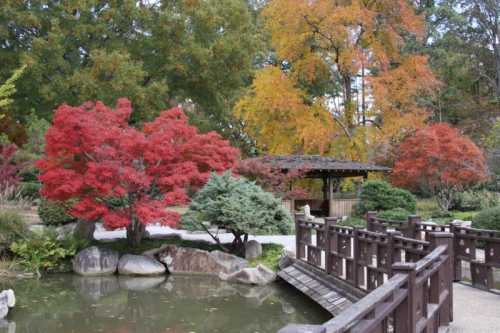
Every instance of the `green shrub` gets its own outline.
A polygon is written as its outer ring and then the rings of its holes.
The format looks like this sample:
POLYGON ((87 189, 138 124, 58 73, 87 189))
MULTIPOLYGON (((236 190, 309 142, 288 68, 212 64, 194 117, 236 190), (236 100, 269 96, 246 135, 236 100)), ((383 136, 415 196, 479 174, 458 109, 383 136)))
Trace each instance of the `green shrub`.
POLYGON ((365 219, 359 217, 351 216, 344 220, 339 221, 338 225, 342 226, 355 227, 359 227, 363 228, 366 227, 367 223, 365 219))
POLYGON ((494 230, 500 230, 500 205, 495 207, 486 209, 480 212, 474 217, 472 226, 475 228, 494 230))
POLYGON ((235 237, 234 250, 241 251, 243 244, 241 237, 250 234, 288 234, 291 230, 292 220, 288 211, 282 206, 281 201, 271 194, 264 191, 258 185, 243 178, 235 178, 229 173, 219 175, 213 174, 208 182, 194 197, 187 212, 183 217, 182 224, 184 228, 192 230, 207 230, 205 223, 209 223, 232 232, 235 237))
POLYGON ((400 221, 405 221, 407 220, 409 215, 413 215, 411 213, 406 210, 402 208, 395 208, 393 209, 384 211, 379 213, 378 217, 389 220, 400 221))
POLYGON ((40 198, 40 193, 39 193, 41 186, 42 185, 38 182, 33 182, 29 181, 31 182, 21 182, 20 185, 20 194, 23 198, 36 199, 40 198))
POLYGON ((51 201, 43 199, 38 207, 38 213, 40 218, 44 224, 49 225, 60 225, 71 222, 77 220, 68 214, 69 204, 51 201))
POLYGON ((415 213, 416 209, 416 199, 409 191, 391 186, 390 184, 384 181, 376 180, 368 181, 363 184, 360 198, 361 200, 359 204, 355 209, 360 216, 368 211, 384 211, 396 208, 401 208, 411 213, 415 213))
POLYGON ((0 210, 0 257, 5 256, 7 253, 12 242, 27 236, 27 227, 21 215, 17 211, 13 210, 0 210))
POLYGON ((70 259, 81 249, 88 245, 87 241, 71 237, 61 240, 57 240, 57 235, 52 229, 39 234, 33 233, 31 237, 11 243, 10 249, 15 255, 16 262, 27 271, 35 273, 40 276, 42 272, 61 271, 66 271, 70 259))
POLYGON ((454 197, 452 204, 452 209, 462 211, 471 211, 484 209, 492 207, 498 205, 498 198, 496 193, 492 193, 487 191, 466 191, 462 192, 458 192, 454 197))

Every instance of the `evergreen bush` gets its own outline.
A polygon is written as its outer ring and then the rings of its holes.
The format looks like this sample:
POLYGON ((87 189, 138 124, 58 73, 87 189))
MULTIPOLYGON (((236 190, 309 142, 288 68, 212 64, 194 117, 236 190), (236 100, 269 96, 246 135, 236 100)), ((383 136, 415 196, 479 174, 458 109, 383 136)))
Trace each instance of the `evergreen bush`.
POLYGON ((281 201, 254 183, 244 178, 236 178, 227 172, 222 175, 212 174, 210 180, 194 197, 187 212, 183 217, 182 222, 183 227, 189 230, 204 230, 208 232, 218 241, 214 235, 209 232, 207 224, 213 225, 233 233, 235 240, 233 244, 234 250, 239 251, 246 241, 249 234, 286 234, 291 232, 292 219, 288 211, 282 206, 281 201))
POLYGON ((397 208, 401 208, 412 214, 414 214, 416 210, 416 199, 409 191, 391 186, 389 183, 379 180, 372 180, 364 183, 362 189, 360 197, 361 201, 356 208, 356 211, 360 216, 368 211, 382 211, 391 210, 397 208))
POLYGON ((475 228, 494 230, 500 230, 500 206, 496 206, 491 208, 485 209, 480 212, 474 217, 472 226, 475 228))

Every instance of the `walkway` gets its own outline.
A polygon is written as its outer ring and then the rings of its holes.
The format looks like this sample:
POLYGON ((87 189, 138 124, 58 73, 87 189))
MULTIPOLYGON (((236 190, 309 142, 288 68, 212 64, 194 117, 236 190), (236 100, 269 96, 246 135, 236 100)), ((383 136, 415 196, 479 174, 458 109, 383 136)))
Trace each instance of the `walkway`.
MULTIPOLYGON (((206 241, 211 243, 215 243, 213 239, 205 232, 189 232, 185 230, 175 229, 164 226, 156 226, 147 226, 146 230, 152 238, 159 238, 171 235, 177 235, 186 240, 193 240, 206 241)), ((287 251, 295 253, 295 235, 268 235, 264 236, 249 236, 249 240, 256 240, 261 243, 274 243, 283 245, 287 251)), ((94 234, 94 238, 98 240, 108 240, 126 238, 126 229, 110 231, 105 230, 100 224, 97 224, 95 233, 94 234)), ((234 237, 231 233, 220 233, 216 236, 224 243, 231 243, 234 237)))
POLYGON ((487 292, 459 283, 454 283, 454 320, 449 327, 447 332, 452 333, 496 333, 500 332, 500 295, 487 292))

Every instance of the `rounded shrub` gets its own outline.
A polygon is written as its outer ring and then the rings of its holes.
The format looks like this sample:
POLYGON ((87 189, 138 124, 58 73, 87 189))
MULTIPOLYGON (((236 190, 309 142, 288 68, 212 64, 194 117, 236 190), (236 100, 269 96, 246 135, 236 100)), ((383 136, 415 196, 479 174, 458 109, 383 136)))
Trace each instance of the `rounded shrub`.
POLYGON ((49 225, 60 225, 75 221, 75 218, 68 214, 69 206, 68 204, 43 199, 38 207, 38 213, 40 218, 44 224, 49 225))
POLYGON ((413 214, 402 208, 398 207, 393 209, 384 211, 379 213, 378 217, 389 220, 400 221, 405 221, 407 220, 409 215, 413 214))
POLYGON ((415 213, 416 209, 416 199, 409 191, 391 186, 389 183, 379 180, 372 180, 364 183, 362 187, 360 198, 361 200, 357 208, 357 214, 363 214, 369 211, 382 211, 391 210, 397 208, 401 208, 411 213, 415 213))
POLYGON ((472 226, 475 228, 494 230, 500 230, 500 205, 495 207, 489 208, 481 211, 474 217, 472 226))
POLYGON ((227 172, 221 175, 213 174, 207 183, 194 197, 187 212, 182 219, 182 226, 189 230, 207 230, 205 223, 225 229, 233 233, 235 237, 234 246, 241 247, 242 238, 246 239, 248 234, 287 234, 291 232, 292 220, 290 214, 283 206, 280 200, 270 193, 266 192, 259 186, 243 177, 237 178, 227 172))

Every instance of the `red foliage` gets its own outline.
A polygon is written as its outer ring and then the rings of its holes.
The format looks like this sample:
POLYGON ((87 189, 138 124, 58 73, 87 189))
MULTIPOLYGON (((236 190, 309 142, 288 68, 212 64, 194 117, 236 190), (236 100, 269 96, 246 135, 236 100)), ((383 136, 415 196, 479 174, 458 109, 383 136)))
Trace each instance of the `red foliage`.
POLYGON ((56 110, 52 127, 47 131, 45 149, 46 157, 37 162, 43 185, 41 194, 50 199, 63 201, 78 199, 71 212, 75 217, 91 221, 102 219, 108 229, 128 227, 134 220, 143 225, 157 222, 168 225, 175 225, 180 217, 178 213, 167 211, 165 207, 188 202, 188 194, 204 185, 212 171, 220 172, 233 167, 239 155, 238 150, 232 147, 216 133, 199 134, 196 128, 188 124, 188 119, 178 107, 164 112, 152 122, 145 124, 142 131, 130 126, 128 120, 132 110, 130 101, 121 98, 113 110, 100 102, 94 103, 88 102, 79 107, 63 105, 56 110))
POLYGON ((0 145, 0 191, 4 191, 8 187, 13 186, 17 186, 20 179, 18 173, 22 167, 22 165, 15 163, 14 159, 17 149, 16 145, 12 144, 6 145, 0 145))
POLYGON ((444 123, 438 123, 418 131, 412 136, 406 139, 400 146, 399 155, 393 170, 392 179, 394 184, 413 190, 425 190, 440 196, 450 195, 452 191, 462 189, 487 179, 487 167, 483 152, 468 138, 462 135, 455 129, 444 123))
POLYGON ((295 199, 304 198, 308 196, 307 190, 300 188, 291 186, 293 181, 303 178, 307 172, 307 170, 289 170, 285 173, 264 163, 257 159, 247 159, 240 161, 234 171, 235 173, 255 182, 264 189, 271 192, 284 199, 295 199))

